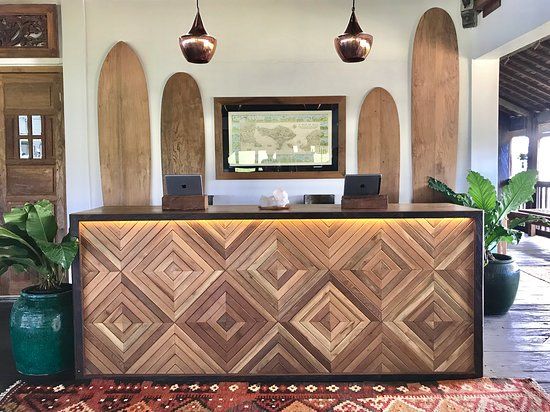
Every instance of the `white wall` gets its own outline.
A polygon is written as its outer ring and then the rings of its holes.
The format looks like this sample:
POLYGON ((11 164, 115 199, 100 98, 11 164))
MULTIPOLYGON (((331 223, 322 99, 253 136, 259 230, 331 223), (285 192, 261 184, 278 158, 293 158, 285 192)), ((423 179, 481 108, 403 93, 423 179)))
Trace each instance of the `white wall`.
POLYGON ((471 168, 479 172, 490 180, 496 185, 498 181, 498 118, 499 96, 499 75, 500 59, 477 59, 472 61, 471 98, 471 128, 472 132, 471 143, 473 149, 471 153, 471 168))
POLYGON ((362 99, 372 88, 379 86, 387 88, 396 100, 401 126, 401 202, 411 200, 411 160, 410 71, 412 44, 417 23, 424 12, 433 6, 444 7, 454 19, 459 41, 461 73, 458 172, 459 188, 463 188, 465 174, 470 166, 469 117, 469 49, 471 32, 461 28, 459 4, 458 0, 371 0, 358 2, 357 13, 364 30, 374 35, 374 48, 366 62, 358 64, 343 64, 333 49, 333 38, 344 30, 350 13, 350 2, 341 0, 233 0, 229 1, 201 0, 201 10, 207 30, 219 40, 219 49, 209 65, 193 65, 186 62, 177 45, 178 36, 188 31, 194 16, 193 1, 176 0, 62 0, 63 27, 66 32, 63 51, 64 62, 66 131, 67 147, 68 211, 101 205, 97 123, 97 85, 102 62, 111 47, 119 40, 127 41, 141 58, 148 81, 152 140, 152 186, 154 203, 159 205, 162 192, 160 154, 160 113, 162 90, 167 79, 175 72, 184 71, 193 75, 199 85, 203 99, 206 135, 206 189, 221 203, 256 203, 259 197, 279 186, 286 188, 292 199, 297 200, 303 193, 334 193, 339 197, 342 191, 343 179, 263 181, 215 181, 213 98, 218 96, 347 95, 347 172, 357 171, 356 149, 357 121, 362 99))
POLYGON ((522 37, 529 34, 534 30, 544 25, 548 26, 550 19, 550 0, 502 0, 502 6, 491 14, 486 18, 479 17, 479 26, 473 31, 472 48, 472 58, 486 57, 498 58, 515 50, 535 40, 547 35, 548 31, 543 31, 537 34, 533 34, 526 41, 522 41, 522 37), (505 51, 496 51, 500 48, 510 42, 518 42, 511 48, 505 51))

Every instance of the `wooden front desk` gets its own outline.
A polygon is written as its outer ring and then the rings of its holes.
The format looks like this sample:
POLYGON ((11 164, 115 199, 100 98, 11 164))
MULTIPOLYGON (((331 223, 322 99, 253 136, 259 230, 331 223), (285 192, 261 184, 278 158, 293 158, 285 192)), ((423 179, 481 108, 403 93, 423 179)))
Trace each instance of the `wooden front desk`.
POLYGON ((338 205, 293 205, 289 211, 261 211, 255 206, 215 206, 204 212, 165 212, 155 207, 107 207, 71 215, 71 230, 81 241, 80 255, 73 267, 76 343, 76 372, 78 377, 157 376, 161 375, 235 377, 306 376, 310 378, 417 379, 481 376, 482 372, 482 247, 483 217, 481 211, 447 204, 390 205, 388 210, 341 210, 338 205))

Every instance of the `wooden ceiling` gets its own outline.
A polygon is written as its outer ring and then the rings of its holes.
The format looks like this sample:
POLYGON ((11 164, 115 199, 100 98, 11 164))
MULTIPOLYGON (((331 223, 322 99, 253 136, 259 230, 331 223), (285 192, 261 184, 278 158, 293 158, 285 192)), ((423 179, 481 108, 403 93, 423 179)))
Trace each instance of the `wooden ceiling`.
POLYGON ((547 37, 513 53, 502 58, 500 64, 500 109, 511 116, 527 116, 550 110, 550 37, 547 37))

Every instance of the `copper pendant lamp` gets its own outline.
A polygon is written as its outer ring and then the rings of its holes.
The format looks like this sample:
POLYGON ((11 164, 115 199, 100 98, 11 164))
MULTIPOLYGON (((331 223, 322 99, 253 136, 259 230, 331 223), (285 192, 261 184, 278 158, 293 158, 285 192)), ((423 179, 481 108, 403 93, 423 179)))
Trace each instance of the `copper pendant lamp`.
POLYGON ((197 12, 192 27, 187 35, 182 35, 179 39, 180 47, 184 56, 189 63, 206 64, 211 60, 215 52, 217 44, 217 40, 213 37, 208 35, 205 29, 201 18, 199 6, 199 0, 197 0, 196 3, 197 12))
POLYGON ((355 13, 355 0, 353 0, 352 11, 348 25, 344 33, 334 39, 335 48, 340 58, 347 63, 352 63, 364 61, 368 55, 371 49, 373 41, 373 36, 363 32, 357 20, 355 13))

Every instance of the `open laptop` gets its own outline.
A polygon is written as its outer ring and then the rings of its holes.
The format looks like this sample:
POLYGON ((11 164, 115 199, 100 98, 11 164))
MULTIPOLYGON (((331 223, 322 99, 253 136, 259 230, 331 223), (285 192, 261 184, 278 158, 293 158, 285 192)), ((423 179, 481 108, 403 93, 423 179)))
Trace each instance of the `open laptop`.
POLYGON ((382 174, 358 174, 356 175, 345 175, 344 192, 344 196, 355 196, 378 195, 380 192, 382 174))
POLYGON ((166 175, 165 178, 167 195, 183 196, 196 195, 203 195, 202 179, 202 175, 166 175))

